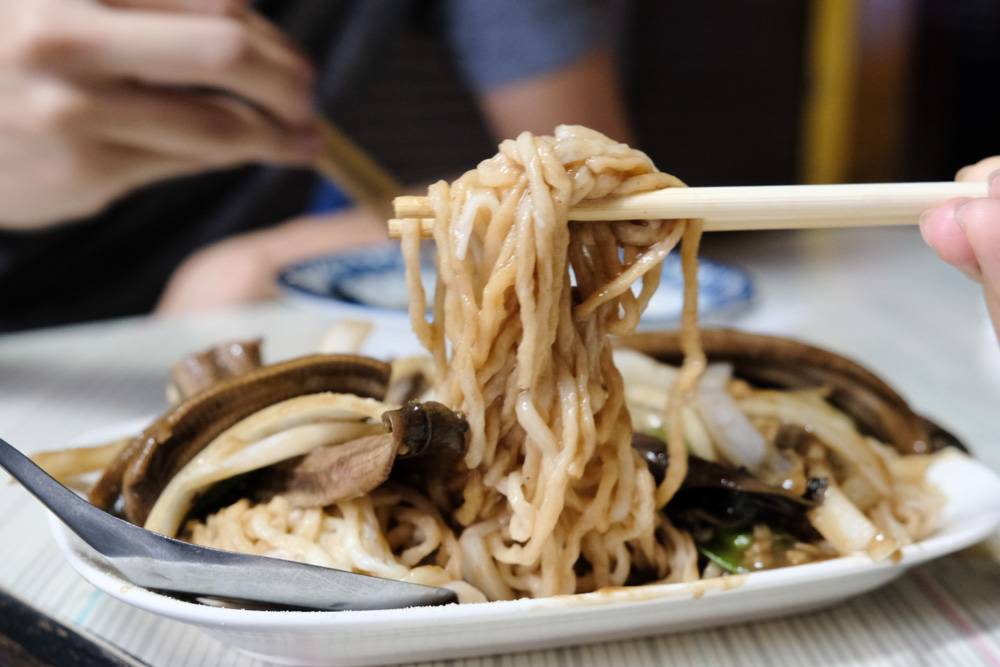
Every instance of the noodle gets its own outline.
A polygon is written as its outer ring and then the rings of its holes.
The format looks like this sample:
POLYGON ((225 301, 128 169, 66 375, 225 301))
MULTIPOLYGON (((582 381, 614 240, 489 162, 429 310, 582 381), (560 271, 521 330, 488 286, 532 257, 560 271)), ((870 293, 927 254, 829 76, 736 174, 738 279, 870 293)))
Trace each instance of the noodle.
POLYGON ((456 540, 441 517, 425 498, 404 487, 387 484, 367 496, 341 502, 329 508, 296 509, 291 507, 285 498, 279 495, 266 503, 254 505, 244 498, 201 521, 189 521, 186 539, 203 546, 287 559, 328 567, 456 590, 462 603, 485 601, 483 594, 462 581, 456 540), (421 564, 425 556, 437 551, 437 563, 431 565, 421 564))
POLYGON ((667 408, 667 435, 668 455, 672 464, 668 468, 665 478, 656 491, 657 506, 664 507, 679 488, 687 473, 687 457, 683 413, 685 406, 685 399, 692 391, 706 365, 705 355, 700 342, 697 325, 698 309, 697 254, 702 228, 702 221, 691 221, 685 233, 682 249, 682 263, 684 282, 684 296, 681 319, 681 346, 684 358, 680 373, 671 390, 667 408))
MULTIPOLYGON (((585 128, 561 126, 552 138, 523 135, 501 145, 499 154, 452 184, 438 183, 428 193, 435 209, 438 273, 433 322, 425 321, 426 308, 419 278, 418 238, 412 227, 403 230, 414 329, 438 366, 437 398, 468 415, 472 434, 461 491, 463 504, 454 515, 463 525, 461 544, 504 567, 466 570, 466 578, 478 588, 503 596, 545 596, 625 583, 635 559, 656 566, 658 579, 689 577, 690 539, 667 543, 656 538, 664 520, 659 511, 685 474, 682 455, 658 494, 646 465, 631 448, 630 416, 624 405, 623 381, 613 364, 609 334, 630 333, 657 285, 661 262, 685 230, 684 222, 640 222, 599 225, 568 222, 568 207, 586 199, 682 185, 676 178, 659 172, 645 155, 585 128), (591 569, 581 589, 577 568, 581 557, 591 569), (635 296, 630 286, 642 277, 643 289, 635 296)), ((686 265, 694 265, 699 227, 692 225, 685 239, 686 265)), ((697 379, 698 366, 686 367, 681 388, 697 379)), ((697 303, 689 303, 685 327, 695 327, 697 303)))

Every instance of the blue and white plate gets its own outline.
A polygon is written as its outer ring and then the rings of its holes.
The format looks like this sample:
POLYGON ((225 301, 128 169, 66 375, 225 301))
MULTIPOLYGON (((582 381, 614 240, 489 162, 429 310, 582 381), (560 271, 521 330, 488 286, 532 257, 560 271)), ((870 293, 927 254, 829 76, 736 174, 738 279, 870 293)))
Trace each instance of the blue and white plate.
MULTIPOLYGON (((286 268, 279 277, 279 282, 285 293, 296 300, 328 311, 338 316, 352 315, 361 317, 394 314, 405 317, 408 304, 404 264, 398 243, 388 244, 314 259, 286 268)), ((753 293, 752 283, 748 275, 739 269, 702 259, 699 268, 699 312, 702 319, 734 312, 749 303, 753 293)), ((664 262, 661 283, 642 318, 641 327, 652 327, 675 323, 680 317, 683 298, 683 280, 680 256, 672 252, 664 262)), ((432 244, 422 258, 422 278, 429 303, 432 303, 435 280, 432 244)))

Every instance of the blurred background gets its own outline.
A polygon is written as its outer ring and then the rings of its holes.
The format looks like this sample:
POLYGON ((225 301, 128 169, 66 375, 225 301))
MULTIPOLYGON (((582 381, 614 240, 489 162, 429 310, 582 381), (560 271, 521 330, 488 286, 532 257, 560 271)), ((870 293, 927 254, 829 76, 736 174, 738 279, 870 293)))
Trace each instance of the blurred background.
MULTIPOLYGON (((612 0, 616 46, 638 143, 663 170, 678 175, 690 185, 723 185, 950 180, 958 168, 1000 151, 1000 0, 612 0)), ((432 38, 433 17, 427 16, 397 45, 378 73, 377 80, 337 121, 405 183, 445 173, 459 173, 496 150, 480 122, 474 104, 439 41, 432 38), (418 120, 431 121, 418 132, 411 131, 418 120)))

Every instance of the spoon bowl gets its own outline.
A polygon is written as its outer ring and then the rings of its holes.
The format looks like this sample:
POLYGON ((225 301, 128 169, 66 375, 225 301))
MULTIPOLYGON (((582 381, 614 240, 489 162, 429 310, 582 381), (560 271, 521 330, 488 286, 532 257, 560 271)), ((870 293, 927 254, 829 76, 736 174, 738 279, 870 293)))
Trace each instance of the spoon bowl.
POLYGON ((455 603, 457 599, 454 591, 273 558, 202 547, 158 534, 115 517, 94 506, 54 479, 10 444, 0 438, 0 465, 85 542, 98 552, 129 581, 138 586, 153 590, 271 605, 276 608, 327 611, 388 609, 455 603))

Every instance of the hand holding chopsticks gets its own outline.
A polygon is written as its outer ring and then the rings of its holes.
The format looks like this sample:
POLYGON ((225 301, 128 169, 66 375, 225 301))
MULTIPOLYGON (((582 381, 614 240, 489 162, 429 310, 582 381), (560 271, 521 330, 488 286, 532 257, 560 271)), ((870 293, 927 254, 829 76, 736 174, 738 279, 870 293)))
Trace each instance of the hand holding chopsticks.
MULTIPOLYGON (((923 211, 954 197, 981 197, 987 195, 986 183, 928 182, 924 183, 851 184, 820 185, 672 188, 629 196, 584 202, 570 209, 569 219, 580 221, 702 218, 705 231, 724 231, 895 225, 916 224, 923 211)), ((396 218, 389 220, 389 234, 393 239, 400 236, 402 219, 420 219, 422 236, 431 236, 433 212, 426 197, 396 197, 394 204, 396 218)))
POLYGON ((324 120, 319 124, 323 143, 323 150, 317 164, 317 169, 335 183, 359 206, 370 210, 380 217, 384 218, 391 214, 389 203, 403 190, 390 173, 381 167, 376 161, 344 134, 333 123, 324 120))

